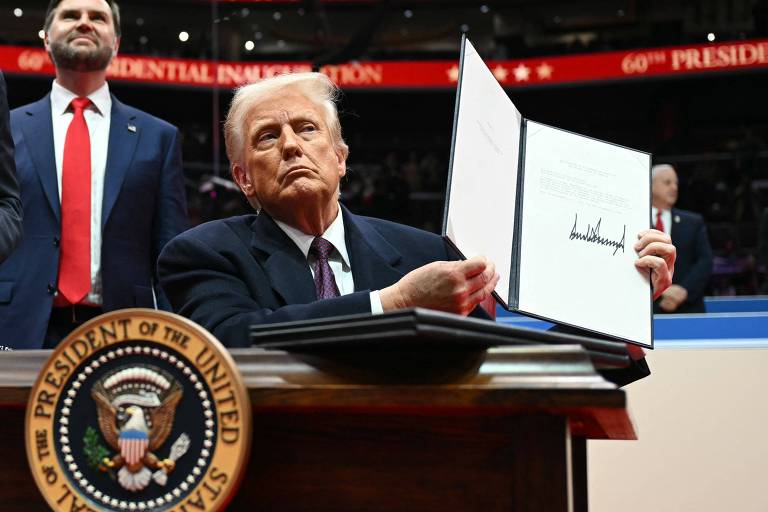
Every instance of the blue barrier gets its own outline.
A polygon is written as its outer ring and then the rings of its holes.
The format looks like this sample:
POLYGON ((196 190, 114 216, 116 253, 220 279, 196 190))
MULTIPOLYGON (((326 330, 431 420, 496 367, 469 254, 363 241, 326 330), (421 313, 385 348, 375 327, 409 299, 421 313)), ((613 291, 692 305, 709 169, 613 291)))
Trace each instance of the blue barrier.
MULTIPOLYGON (((655 315, 654 320, 654 347, 661 348, 768 348, 768 308, 743 312, 735 312, 736 304, 725 305, 727 300, 717 299, 718 307, 723 306, 727 312, 685 315, 655 315)), ((553 324, 497 308, 497 321, 505 324, 534 329, 547 329, 553 324)), ((748 307, 768 303, 768 296, 735 301, 748 307)))
POLYGON ((768 312, 768 296, 761 296, 705 297, 705 308, 707 313, 751 312, 768 312))

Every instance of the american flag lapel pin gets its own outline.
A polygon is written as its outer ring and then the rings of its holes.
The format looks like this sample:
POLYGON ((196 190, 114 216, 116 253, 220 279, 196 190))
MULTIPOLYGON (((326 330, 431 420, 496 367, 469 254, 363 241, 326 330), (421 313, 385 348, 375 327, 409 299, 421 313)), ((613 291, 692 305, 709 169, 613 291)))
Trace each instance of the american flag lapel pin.
POLYGON ((128 124, 127 127, 127 128, 130 132, 135 133, 137 132, 137 128, 136 126, 132 124, 128 124))

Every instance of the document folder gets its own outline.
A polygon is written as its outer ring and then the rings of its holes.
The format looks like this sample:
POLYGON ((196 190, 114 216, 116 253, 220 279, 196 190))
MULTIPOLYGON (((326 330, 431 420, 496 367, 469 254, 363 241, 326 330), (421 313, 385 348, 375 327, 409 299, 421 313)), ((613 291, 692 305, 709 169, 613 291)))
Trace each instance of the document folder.
POLYGON ((651 209, 650 154, 525 119, 517 109, 470 42, 463 37, 443 231, 443 236, 465 258, 483 254, 494 262, 501 277, 494 296, 506 309, 652 348, 652 292, 648 273, 637 270, 633 263, 639 258, 634 248, 638 233, 650 226, 651 209))

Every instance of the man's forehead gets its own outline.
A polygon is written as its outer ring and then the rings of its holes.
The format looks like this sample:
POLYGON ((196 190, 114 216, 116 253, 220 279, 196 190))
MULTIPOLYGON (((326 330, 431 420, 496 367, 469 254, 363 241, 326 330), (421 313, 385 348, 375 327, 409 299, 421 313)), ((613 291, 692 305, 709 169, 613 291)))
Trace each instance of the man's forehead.
POLYGON ((662 171, 662 175, 665 179, 669 179, 676 180, 677 176, 676 172, 672 169, 668 169, 664 171, 662 171))
POLYGON ((249 120, 253 123, 254 122, 271 121, 275 120, 284 121, 309 118, 310 119, 318 119, 321 117, 316 109, 305 109, 295 110, 283 108, 276 108, 274 109, 264 109, 252 110, 249 120))
POLYGON ((111 13, 111 8, 106 0, 62 0, 55 8, 57 13, 65 11, 74 11, 72 10, 80 11, 84 10, 89 11, 98 11, 107 13, 111 13))
POLYGON ((261 124, 271 122, 287 122, 298 119, 309 119, 319 121, 323 119, 321 107, 314 102, 304 94, 294 88, 288 87, 273 92, 256 101, 250 107, 245 121, 249 124, 261 124))
POLYGON ((677 176, 676 172, 670 168, 664 168, 666 169, 659 170, 654 178, 654 181, 659 180, 664 180, 664 181, 672 179, 675 180, 677 176))

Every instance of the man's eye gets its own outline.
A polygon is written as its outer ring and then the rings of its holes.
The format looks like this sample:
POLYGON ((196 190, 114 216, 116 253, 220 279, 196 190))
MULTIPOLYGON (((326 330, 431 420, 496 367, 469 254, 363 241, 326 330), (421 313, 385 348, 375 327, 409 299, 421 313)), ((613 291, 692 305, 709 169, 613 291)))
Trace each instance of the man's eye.
POLYGON ((260 144, 263 143, 268 143, 276 139, 277 135, 273 132, 266 132, 258 136, 257 142, 260 144))
POLYGON ((300 131, 304 133, 317 131, 316 130, 316 126, 310 123, 307 123, 300 128, 300 131))

